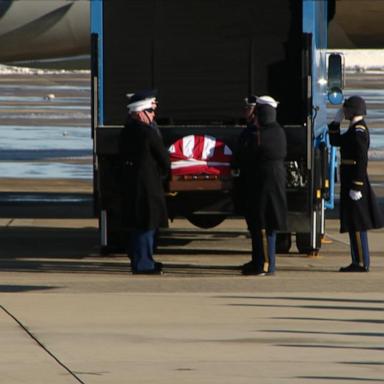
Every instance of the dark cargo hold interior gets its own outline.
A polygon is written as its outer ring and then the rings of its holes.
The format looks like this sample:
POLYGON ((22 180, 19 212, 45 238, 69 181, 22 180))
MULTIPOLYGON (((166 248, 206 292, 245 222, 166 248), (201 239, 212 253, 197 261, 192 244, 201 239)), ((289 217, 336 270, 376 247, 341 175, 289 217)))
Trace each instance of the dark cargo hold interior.
POLYGON ((301 2, 294 0, 271 0, 264 2, 252 0, 132 0, 118 1, 104 1, 104 19, 108 29, 104 31, 104 68, 105 100, 104 125, 118 125, 123 123, 126 115, 126 94, 142 89, 157 88, 160 105, 158 121, 172 124, 235 124, 241 117, 244 97, 249 94, 270 94, 280 102, 278 118, 282 124, 303 124, 303 97, 301 73, 302 65, 300 52, 302 47, 301 18, 301 2))

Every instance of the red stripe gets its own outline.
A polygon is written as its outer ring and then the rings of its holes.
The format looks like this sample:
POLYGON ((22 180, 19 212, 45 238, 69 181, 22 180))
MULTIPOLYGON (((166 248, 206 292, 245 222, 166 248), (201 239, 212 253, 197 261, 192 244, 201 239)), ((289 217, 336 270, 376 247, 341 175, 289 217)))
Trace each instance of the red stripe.
POLYGON ((201 160, 202 158, 203 151, 204 145, 205 136, 203 136, 195 135, 194 137, 195 141, 193 151, 193 159, 201 160))
MULTIPOLYGON (((230 163, 232 156, 230 155, 224 154, 225 146, 224 142, 217 140, 216 141, 213 155, 208 159, 208 165, 193 164, 193 160, 187 166, 175 169, 172 169, 172 175, 200 174, 227 175, 230 173, 230 166, 225 164, 221 165, 210 166, 209 162, 217 162, 230 163)), ((171 162, 182 160, 187 160, 187 158, 183 152, 183 140, 182 138, 173 143, 174 152, 170 153, 170 158, 171 162)), ((197 160, 201 160, 204 147, 205 136, 195 135, 194 138, 193 159, 197 160)))

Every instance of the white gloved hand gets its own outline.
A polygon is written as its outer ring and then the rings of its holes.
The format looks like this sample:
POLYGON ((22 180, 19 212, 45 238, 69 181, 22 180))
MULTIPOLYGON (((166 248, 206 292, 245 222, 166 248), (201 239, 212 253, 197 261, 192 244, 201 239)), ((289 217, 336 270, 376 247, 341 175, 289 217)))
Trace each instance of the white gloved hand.
POLYGON ((357 191, 352 189, 349 192, 349 196, 352 200, 356 201, 362 198, 362 193, 361 191, 357 191))
POLYGON ((341 108, 336 112, 334 119, 332 120, 337 123, 341 123, 341 122, 344 118, 344 110, 345 109, 341 108))
POLYGON ((239 177, 240 175, 240 170, 238 169, 231 169, 231 176, 234 177, 239 177))

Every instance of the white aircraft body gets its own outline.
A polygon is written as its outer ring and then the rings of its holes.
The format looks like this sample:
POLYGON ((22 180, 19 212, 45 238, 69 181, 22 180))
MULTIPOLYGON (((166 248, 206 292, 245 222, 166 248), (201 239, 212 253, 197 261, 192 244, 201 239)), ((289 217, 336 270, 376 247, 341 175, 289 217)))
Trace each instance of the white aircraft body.
MULTIPOLYGON (((90 47, 90 0, 0 0, 0 63, 6 63, 67 57, 77 55, 89 55, 90 47)), ((384 0, 335 0, 330 0, 330 10, 331 16, 335 12, 329 28, 329 48, 384 48, 384 29, 381 24, 384 19, 384 0)), ((90 65, 87 60, 85 65, 90 65)))
POLYGON ((90 42, 90 0, 0 0, 0 63, 28 60, 38 60, 72 56, 76 55, 89 54, 90 42))

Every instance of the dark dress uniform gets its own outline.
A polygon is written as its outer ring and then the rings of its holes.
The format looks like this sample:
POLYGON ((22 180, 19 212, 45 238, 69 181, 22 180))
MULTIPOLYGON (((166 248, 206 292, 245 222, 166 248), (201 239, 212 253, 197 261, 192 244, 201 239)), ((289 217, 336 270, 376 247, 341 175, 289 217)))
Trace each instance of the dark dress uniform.
POLYGON ((243 131, 239 139, 238 148, 235 158, 234 166, 238 168, 240 173, 237 183, 238 197, 241 201, 241 208, 252 237, 252 261, 243 266, 243 274, 254 274, 275 273, 275 252, 276 230, 285 230, 287 225, 286 178, 286 172, 284 164, 284 159, 286 155, 286 141, 285 132, 275 119, 276 114, 273 108, 269 106, 263 106, 258 109, 260 127, 251 124, 243 131))
POLYGON ((341 268, 341 271, 368 271, 370 263, 367 235, 367 230, 375 228, 381 228, 383 224, 381 213, 367 175, 368 152, 370 141, 369 130, 364 120, 359 120, 350 126, 346 132, 342 134, 340 132, 340 123, 332 122, 329 126, 329 133, 331 145, 339 147, 341 156, 340 165, 340 232, 348 232, 350 238, 352 263, 349 267, 341 268), (362 196, 359 200, 353 200, 349 195, 351 190, 356 191, 360 191, 362 196))
POLYGON ((137 120, 129 119, 121 133, 119 145, 119 150, 123 168, 122 175, 123 221, 130 234, 129 248, 128 252, 132 259, 132 265, 133 271, 140 271, 153 270, 155 265, 153 258, 153 243, 156 230, 160 227, 168 227, 168 219, 163 184, 170 168, 169 155, 156 129, 137 120))

